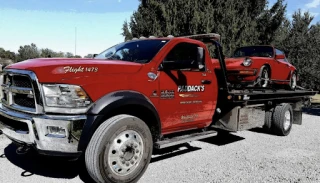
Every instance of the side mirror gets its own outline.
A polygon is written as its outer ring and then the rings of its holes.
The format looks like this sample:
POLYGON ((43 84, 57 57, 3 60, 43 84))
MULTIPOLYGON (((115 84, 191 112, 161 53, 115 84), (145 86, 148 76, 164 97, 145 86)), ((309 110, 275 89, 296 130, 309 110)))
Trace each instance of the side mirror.
POLYGON ((276 59, 285 59, 285 55, 276 55, 276 59))
POLYGON ((205 52, 204 48, 200 47, 197 47, 197 62, 199 66, 199 69, 202 70, 205 68, 205 60, 204 58, 205 52))
POLYGON ((99 54, 93 54, 93 58, 94 58, 99 54))

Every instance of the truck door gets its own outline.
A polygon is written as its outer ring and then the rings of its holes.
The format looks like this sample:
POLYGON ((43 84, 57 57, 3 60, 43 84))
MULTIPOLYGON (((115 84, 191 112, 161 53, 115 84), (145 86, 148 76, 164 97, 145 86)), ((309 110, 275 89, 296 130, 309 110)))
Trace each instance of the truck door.
MULTIPOLYGON (((184 129, 204 126, 211 122, 213 106, 215 102, 212 100, 215 91, 213 86, 215 81, 213 81, 212 72, 208 72, 206 68, 203 70, 199 69, 199 65, 197 62, 198 44, 183 42, 175 45, 167 55, 160 65, 160 73, 159 77, 160 85, 160 98, 159 102, 163 133, 178 131, 184 129)), ((211 60, 207 58, 206 60, 211 60)))

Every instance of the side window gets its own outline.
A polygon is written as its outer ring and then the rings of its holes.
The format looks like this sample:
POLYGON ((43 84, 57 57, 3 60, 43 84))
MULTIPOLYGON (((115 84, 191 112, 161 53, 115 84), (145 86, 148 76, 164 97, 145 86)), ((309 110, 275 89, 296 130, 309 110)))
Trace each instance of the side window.
POLYGON ((172 70, 193 70, 198 71, 199 69, 199 65, 197 62, 197 49, 199 46, 195 44, 187 43, 179 43, 170 51, 166 57, 163 62, 163 66, 167 69, 172 70))
POLYGON ((286 59, 285 53, 277 49, 276 50, 276 55, 284 55, 285 57, 283 60, 283 61, 288 62, 287 57, 286 59))
POLYGON ((284 53, 277 49, 276 50, 276 55, 280 55, 284 54, 284 53))

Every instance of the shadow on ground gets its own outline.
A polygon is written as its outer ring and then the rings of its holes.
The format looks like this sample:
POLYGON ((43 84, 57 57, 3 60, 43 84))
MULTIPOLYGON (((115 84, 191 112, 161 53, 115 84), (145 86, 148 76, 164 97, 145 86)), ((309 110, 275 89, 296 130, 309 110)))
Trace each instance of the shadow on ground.
POLYGON ((303 108, 303 113, 316 116, 320 116, 320 105, 318 106, 312 106, 307 108, 303 108))
POLYGON ((245 138, 235 135, 234 134, 225 132, 225 133, 218 134, 220 133, 217 134, 219 135, 210 138, 199 140, 202 142, 204 142, 219 146, 221 146, 225 145, 239 141, 244 140, 245 138))
MULTIPOLYGON (((83 157, 77 161, 69 161, 63 158, 51 157, 42 156, 33 151, 28 152, 27 154, 21 155, 16 154, 17 145, 11 144, 4 149, 4 154, 0 156, 0 158, 5 158, 13 164, 19 167, 25 171, 21 172, 20 176, 24 177, 28 177, 34 175, 38 175, 53 178, 73 179, 78 176, 83 182, 88 183, 94 182, 88 174, 86 170, 83 157)), ((182 145, 155 151, 153 158, 151 159, 151 163, 156 162, 191 152, 202 149, 197 147, 194 147, 188 144, 182 144, 182 145)))
POLYGON ((269 131, 263 128, 258 128, 260 127, 251 129, 247 130, 255 133, 258 133, 265 134, 273 136, 277 134, 272 133, 269 129, 269 131))

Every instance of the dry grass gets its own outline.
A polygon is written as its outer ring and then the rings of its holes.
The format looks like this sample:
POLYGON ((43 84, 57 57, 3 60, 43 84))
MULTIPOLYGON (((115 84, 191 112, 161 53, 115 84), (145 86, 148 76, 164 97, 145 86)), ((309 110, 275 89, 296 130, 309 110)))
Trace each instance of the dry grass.
POLYGON ((312 103, 319 103, 320 105, 320 94, 315 95, 313 98, 312 96, 312 101, 311 99, 312 103))

